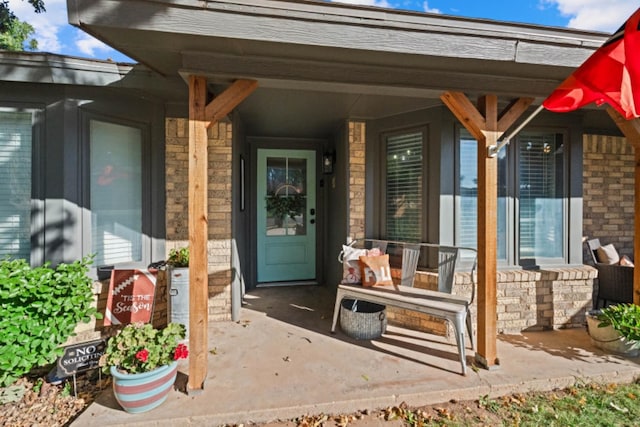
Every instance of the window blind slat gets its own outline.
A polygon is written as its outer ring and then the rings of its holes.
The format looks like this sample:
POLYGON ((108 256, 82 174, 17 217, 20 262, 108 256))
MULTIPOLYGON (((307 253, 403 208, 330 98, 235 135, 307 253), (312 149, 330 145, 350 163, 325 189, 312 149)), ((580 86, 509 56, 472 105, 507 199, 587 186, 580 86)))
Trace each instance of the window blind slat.
POLYGON ((31 197, 32 120, 31 113, 17 112, 0 112, 0 258, 6 257, 30 259, 31 197))
POLYGON ((422 234, 422 190, 423 186, 422 159, 422 148, 423 142, 422 133, 417 132, 387 137, 386 154, 386 166, 387 170, 386 183, 386 210, 387 214, 386 227, 386 234, 389 239, 398 240, 419 241, 422 234))

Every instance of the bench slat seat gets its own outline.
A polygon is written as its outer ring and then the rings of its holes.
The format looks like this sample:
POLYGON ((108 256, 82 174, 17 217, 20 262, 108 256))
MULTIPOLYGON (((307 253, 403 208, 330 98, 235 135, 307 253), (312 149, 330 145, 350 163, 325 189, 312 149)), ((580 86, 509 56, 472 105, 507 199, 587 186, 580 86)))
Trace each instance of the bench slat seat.
MULTIPOLYGON (((341 301, 345 298, 359 299, 375 303, 392 306, 427 314, 450 321, 454 327, 463 376, 466 375, 465 332, 465 322, 469 319, 468 312, 468 302, 466 298, 440 292, 400 285, 366 287, 350 284, 340 284, 338 286, 331 330, 334 334, 341 306, 341 301)), ((471 343, 473 349, 473 338, 470 337, 471 343)))

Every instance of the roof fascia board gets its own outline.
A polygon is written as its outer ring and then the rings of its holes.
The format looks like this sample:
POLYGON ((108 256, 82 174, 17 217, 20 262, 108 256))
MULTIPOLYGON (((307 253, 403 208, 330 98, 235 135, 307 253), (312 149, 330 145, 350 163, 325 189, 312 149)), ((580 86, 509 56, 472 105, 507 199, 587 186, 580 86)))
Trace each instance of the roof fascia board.
POLYGON ((0 74, 5 81, 18 81, 36 83, 69 84, 75 84, 99 86, 110 85, 119 81, 132 70, 133 66, 120 63, 98 61, 51 54, 35 54, 19 52, 0 52, 0 74))
POLYGON ((140 65, 93 60, 45 53, 7 52, 0 52, 0 81, 45 84, 74 85, 101 87, 118 87, 145 90, 153 86, 153 81, 158 79, 157 75, 140 65))
MULTIPOLYGON (((299 19, 351 23, 355 25, 367 25, 395 27, 403 29, 423 30, 427 28, 432 31, 438 31, 460 33, 474 33, 483 34, 489 37, 506 37, 546 40, 550 38, 571 44, 598 47, 610 36, 606 33, 574 29, 486 19, 461 17, 441 14, 339 3, 302 0, 218 0, 206 2, 202 9, 261 15, 272 17, 280 15, 299 19)), ((191 0, 155 0, 162 3, 191 7, 198 2, 191 0)))
POLYGON ((446 70, 426 70, 421 68, 376 66, 347 63, 329 63, 318 61, 250 56, 245 55, 241 56, 195 52, 184 52, 183 57, 183 66, 181 72, 183 76, 191 74, 210 76, 214 80, 223 80, 227 83, 238 78, 259 80, 261 87, 290 87, 294 82, 298 82, 298 87, 313 90, 341 90, 354 93, 361 92, 368 93, 365 87, 371 87, 372 93, 379 92, 383 86, 394 89, 388 93, 397 95, 402 92, 405 96, 431 96, 441 93, 444 86, 455 90, 492 92, 500 95, 545 96, 557 86, 558 81, 554 79, 537 79, 505 75, 453 72, 446 70))
POLYGON ((250 5, 248 1, 215 1, 203 3, 198 1, 160 1, 118 0, 106 2, 98 0, 69 0, 71 22, 81 27, 137 28, 143 30, 188 35, 198 35, 231 39, 262 41, 420 55, 504 61, 512 61, 519 57, 534 61, 543 61, 547 56, 535 57, 519 54, 518 49, 521 42, 537 43, 543 46, 565 46, 567 50, 579 48, 578 60, 569 64, 563 55, 563 66, 577 66, 607 39, 603 34, 483 21, 465 20, 442 16, 400 13, 388 10, 368 10, 365 17, 357 15, 362 9, 339 7, 339 11, 352 11, 341 15, 321 13, 332 4, 293 2, 255 1, 250 5), (283 5, 302 5, 309 10, 287 9, 283 5))

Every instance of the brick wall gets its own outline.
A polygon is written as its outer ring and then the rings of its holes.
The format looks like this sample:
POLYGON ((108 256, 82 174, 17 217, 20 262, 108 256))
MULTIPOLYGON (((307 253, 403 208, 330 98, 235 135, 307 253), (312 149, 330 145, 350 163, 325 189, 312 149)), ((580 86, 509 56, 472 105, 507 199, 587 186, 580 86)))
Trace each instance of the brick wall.
MULTIPOLYGON (((208 258, 209 280, 209 321, 231 320, 231 285, 232 189, 232 125, 228 122, 219 122, 208 129, 208 258)), ((171 248, 188 245, 188 119, 167 118, 166 123, 166 212, 167 254, 171 248)))
POLYGON ((365 237, 365 154, 366 142, 365 123, 361 122, 349 121, 349 163, 348 168, 349 178, 349 220, 348 235, 354 239, 360 239, 365 237))
MULTIPOLYGON (((536 271, 515 270, 511 271, 498 271, 497 276, 497 333, 516 334, 525 331, 537 331, 583 327, 585 323, 585 313, 592 308, 593 281, 597 273, 595 269, 588 266, 547 269, 536 271)), ((390 323, 406 326, 426 332, 454 337, 450 326, 440 319, 410 311, 387 307, 387 313, 390 323)), ((473 286, 470 273, 457 272, 455 276, 453 288, 453 294, 471 297, 473 286)), ((414 287, 433 290, 437 290, 437 273, 417 272, 414 287)), ((475 330, 477 315, 477 302, 475 298, 471 310, 475 330)))
MULTIPOLYGON (((634 150, 631 144, 627 143, 625 138, 596 135, 584 135, 583 141, 583 236, 590 238, 599 238, 602 244, 613 243, 620 253, 633 258, 634 212, 634 150)), ((584 263, 591 263, 591 257, 584 246, 584 263)))

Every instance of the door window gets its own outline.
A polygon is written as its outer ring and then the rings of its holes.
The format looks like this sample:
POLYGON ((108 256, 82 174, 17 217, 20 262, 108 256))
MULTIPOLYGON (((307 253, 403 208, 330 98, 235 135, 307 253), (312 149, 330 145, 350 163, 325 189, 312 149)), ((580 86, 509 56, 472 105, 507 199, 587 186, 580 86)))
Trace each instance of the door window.
POLYGON ((271 236, 306 235, 305 214, 307 210, 307 185, 306 181, 307 171, 307 160, 303 158, 273 157, 267 157, 266 176, 267 189, 266 204, 266 235, 271 236))

